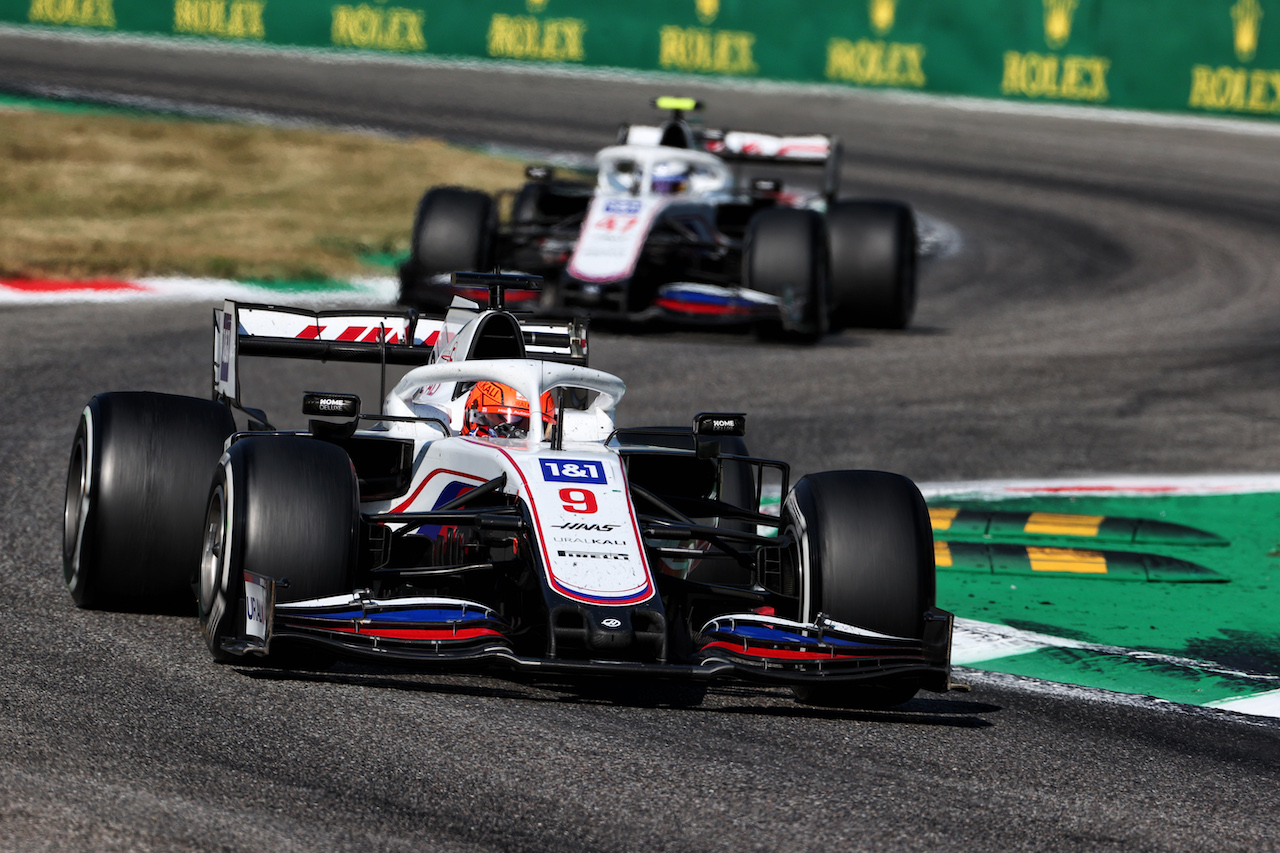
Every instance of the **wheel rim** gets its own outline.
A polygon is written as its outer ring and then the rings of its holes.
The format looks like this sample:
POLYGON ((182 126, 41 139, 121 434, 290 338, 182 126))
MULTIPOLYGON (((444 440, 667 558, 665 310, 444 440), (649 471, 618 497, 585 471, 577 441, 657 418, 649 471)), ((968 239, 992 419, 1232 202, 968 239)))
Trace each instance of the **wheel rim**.
POLYGON ((82 438, 76 441, 69 467, 64 507, 63 546, 65 581, 74 589, 78 582, 80 559, 80 545, 83 533, 83 524, 87 514, 89 497, 88 469, 85 444, 82 438))
POLYGON ((199 583, 201 612, 207 614, 211 612, 221 587, 221 579, 226 537, 227 514, 226 509, 225 492, 222 486, 218 485, 211 496, 206 518, 204 538, 201 557, 199 583))

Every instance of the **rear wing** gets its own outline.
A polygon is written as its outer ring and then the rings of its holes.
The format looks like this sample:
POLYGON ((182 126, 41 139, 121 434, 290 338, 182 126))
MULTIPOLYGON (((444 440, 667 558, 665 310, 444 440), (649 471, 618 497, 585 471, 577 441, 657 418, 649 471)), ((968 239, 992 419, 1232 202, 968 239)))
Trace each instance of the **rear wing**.
MULTIPOLYGON (((728 162, 759 163, 782 165, 818 166, 824 168, 824 195, 834 200, 839 188, 842 147, 837 136, 824 134, 782 135, 721 129, 698 129, 693 131, 693 140, 704 150, 728 162)), ((666 130, 666 126, 630 125, 625 124, 620 127, 618 137, 619 144, 660 145, 666 130)))
MULTIPOLYGON (((214 308, 213 391, 214 399, 226 399, 239 406, 239 357, 251 356, 414 366, 433 363, 440 346, 456 334, 461 323, 452 311, 447 318, 421 316, 414 310, 389 312, 336 310, 320 311, 227 301, 222 308, 214 308)), ((580 323, 522 322, 518 320, 528 358, 586 365, 586 328, 580 323)), ((458 306, 468 318, 475 318, 474 302, 458 306)))

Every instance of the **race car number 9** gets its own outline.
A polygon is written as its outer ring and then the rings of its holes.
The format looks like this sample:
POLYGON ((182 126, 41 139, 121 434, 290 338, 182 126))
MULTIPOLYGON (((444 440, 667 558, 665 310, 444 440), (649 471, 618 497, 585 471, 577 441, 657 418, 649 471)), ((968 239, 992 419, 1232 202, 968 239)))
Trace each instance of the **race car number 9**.
POLYGON ((594 494, 590 490, 573 488, 564 488, 559 491, 559 496, 564 503, 563 508, 568 511, 583 514, 591 514, 597 511, 597 502, 594 494))

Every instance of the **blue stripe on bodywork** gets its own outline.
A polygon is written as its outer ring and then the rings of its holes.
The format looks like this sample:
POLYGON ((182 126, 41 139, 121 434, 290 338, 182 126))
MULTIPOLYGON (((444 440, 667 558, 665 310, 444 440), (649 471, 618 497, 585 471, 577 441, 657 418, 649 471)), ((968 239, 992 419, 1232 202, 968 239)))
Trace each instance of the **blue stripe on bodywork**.
POLYGON ((710 633, 773 642, 797 643, 817 646, 822 645, 852 647, 861 647, 870 645, 825 634, 822 639, 793 632, 761 625, 747 625, 739 624, 730 629, 719 627, 710 633))
MULTIPOLYGON (((433 510, 445 505, 462 494, 473 489, 474 485, 460 481, 453 481, 446 485, 433 505, 433 510)), ((417 530, 417 534, 433 538, 437 537, 443 525, 428 524, 422 526, 417 530)))

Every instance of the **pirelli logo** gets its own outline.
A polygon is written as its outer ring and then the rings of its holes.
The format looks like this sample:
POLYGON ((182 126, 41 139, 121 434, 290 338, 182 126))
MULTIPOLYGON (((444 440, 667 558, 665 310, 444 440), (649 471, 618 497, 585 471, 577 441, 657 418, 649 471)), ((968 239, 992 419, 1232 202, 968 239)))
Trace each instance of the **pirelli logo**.
POLYGON ((560 557, 571 559, 591 559, 613 561, 625 561, 629 560, 629 556, 624 553, 563 550, 556 551, 560 557))

